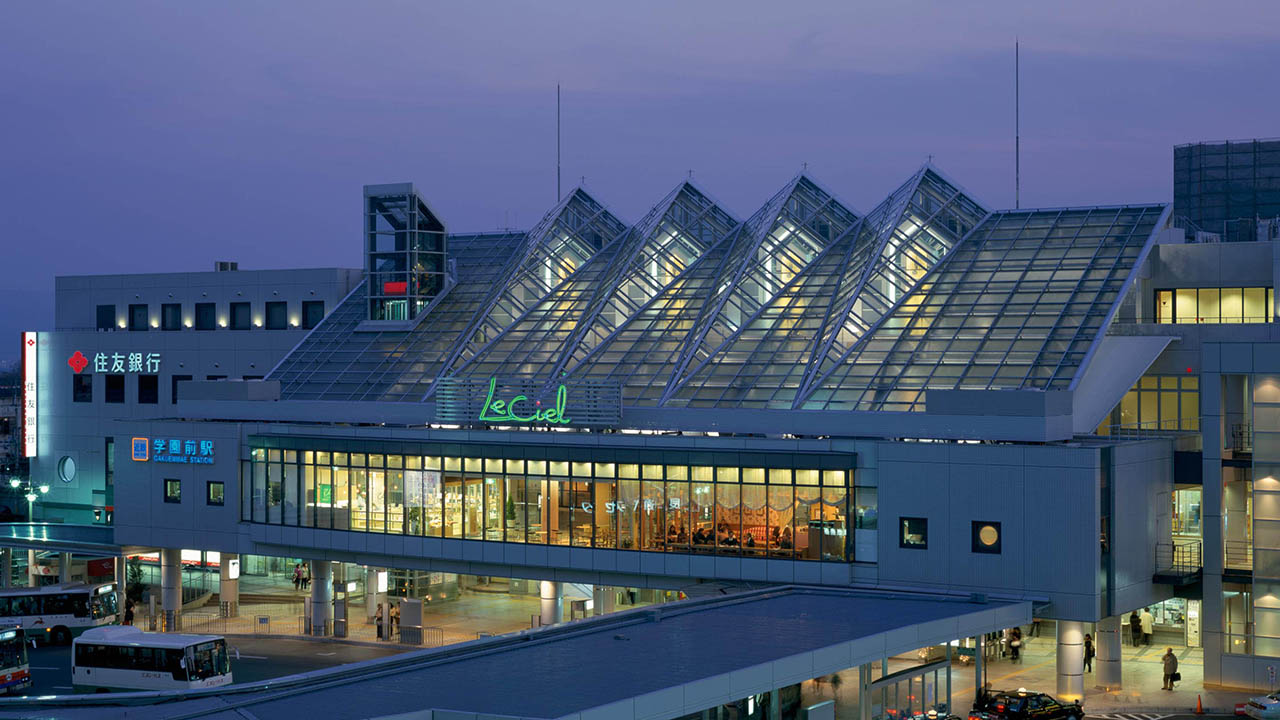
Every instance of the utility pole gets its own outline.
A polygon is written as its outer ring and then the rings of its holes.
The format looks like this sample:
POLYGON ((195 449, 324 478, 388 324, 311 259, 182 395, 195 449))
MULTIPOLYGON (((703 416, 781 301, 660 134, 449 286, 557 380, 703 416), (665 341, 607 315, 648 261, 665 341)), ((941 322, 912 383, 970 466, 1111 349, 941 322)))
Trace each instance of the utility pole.
POLYGON ((1015 209, 1020 209, 1020 51, 1019 42, 1015 38, 1015 209))
POLYGON ((556 94, 556 203, 559 203, 561 196, 561 104, 560 100, 561 92, 559 83, 557 83, 556 94))

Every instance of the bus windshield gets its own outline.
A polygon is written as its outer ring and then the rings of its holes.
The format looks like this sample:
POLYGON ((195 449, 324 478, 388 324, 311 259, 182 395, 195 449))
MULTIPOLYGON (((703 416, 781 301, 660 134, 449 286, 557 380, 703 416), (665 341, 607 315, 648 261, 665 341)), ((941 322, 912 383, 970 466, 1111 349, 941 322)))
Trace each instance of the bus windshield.
POLYGON ((212 641, 201 643, 188 648, 188 671, 190 680, 198 680, 229 673, 230 669, 225 640, 219 639, 212 641))
POLYGON ((96 594, 92 596, 90 601, 92 616, 95 620, 104 618, 116 614, 118 610, 117 605, 117 594, 114 592, 105 592, 107 593, 96 594))
POLYGON ((0 635, 0 670, 10 670, 28 664, 27 649, 21 632, 8 631, 0 635))

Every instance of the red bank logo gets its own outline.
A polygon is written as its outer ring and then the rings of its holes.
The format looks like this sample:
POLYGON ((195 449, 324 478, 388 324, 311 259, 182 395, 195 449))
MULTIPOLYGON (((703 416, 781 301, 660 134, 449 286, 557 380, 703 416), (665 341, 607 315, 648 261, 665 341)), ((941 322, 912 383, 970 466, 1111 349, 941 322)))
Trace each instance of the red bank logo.
POLYGON ((81 351, 77 350, 67 361, 68 365, 78 374, 82 372, 89 363, 88 359, 81 351))

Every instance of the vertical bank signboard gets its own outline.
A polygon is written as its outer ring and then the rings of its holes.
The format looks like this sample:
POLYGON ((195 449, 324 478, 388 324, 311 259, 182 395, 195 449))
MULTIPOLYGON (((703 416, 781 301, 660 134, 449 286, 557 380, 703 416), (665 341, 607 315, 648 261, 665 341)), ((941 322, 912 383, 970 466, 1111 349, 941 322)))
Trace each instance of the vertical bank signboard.
POLYGON ((22 433, 24 458, 37 456, 38 446, 38 333, 29 331, 22 333, 22 374, 23 378, 22 395, 22 433))

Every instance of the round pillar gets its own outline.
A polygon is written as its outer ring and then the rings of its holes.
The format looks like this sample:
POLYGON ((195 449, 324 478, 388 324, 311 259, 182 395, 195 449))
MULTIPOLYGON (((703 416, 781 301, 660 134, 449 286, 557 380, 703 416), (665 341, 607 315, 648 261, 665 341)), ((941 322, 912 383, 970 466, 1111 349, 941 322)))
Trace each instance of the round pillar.
POLYGON ((60 553, 59 558, 59 583, 68 583, 71 581, 72 567, 72 553, 60 553))
POLYGON ((1059 699, 1067 701, 1083 700, 1083 644, 1084 628, 1083 623, 1071 621, 1057 621, 1057 692, 1059 699))
POLYGON ((237 571, 235 579, 231 577, 231 567, 234 563, 238 569, 239 558, 238 554, 222 552, 219 559, 219 592, 220 614, 224 617, 238 617, 239 594, 238 589, 239 580, 237 571))
POLYGON ((1097 634, 1095 645, 1097 653, 1096 662, 1096 687, 1106 690, 1117 690, 1122 688, 1122 672, 1121 651, 1122 643, 1120 618, 1114 616, 1101 619, 1097 625, 1097 634))
POLYGON ((311 589, 311 614, 312 634, 318 636, 326 635, 331 629, 333 602, 333 566, 331 562, 326 560, 314 560, 309 564, 312 572, 311 589))
POLYGON ((28 587, 38 587, 40 584, 37 562, 37 552, 33 549, 28 549, 28 562, 27 571, 28 587))
POLYGON ((179 620, 182 603, 181 549, 167 549, 160 550, 161 581, 162 631, 173 632, 179 630, 179 620))
POLYGON ((541 625, 551 625, 561 623, 563 619, 563 590, 562 583, 551 581, 540 581, 541 625))

